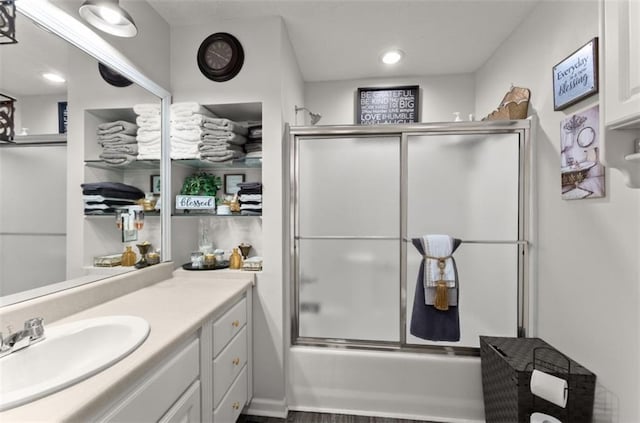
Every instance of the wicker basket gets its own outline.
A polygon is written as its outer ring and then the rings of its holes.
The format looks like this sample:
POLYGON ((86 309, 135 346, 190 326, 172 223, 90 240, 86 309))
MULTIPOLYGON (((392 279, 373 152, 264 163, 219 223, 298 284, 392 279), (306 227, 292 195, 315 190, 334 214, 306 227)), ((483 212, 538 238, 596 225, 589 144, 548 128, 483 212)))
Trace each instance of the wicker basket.
MULTIPOLYGON (((529 423, 530 414, 535 411, 541 412, 554 416, 564 422, 589 423, 592 419, 596 375, 571 359, 569 373, 560 374, 543 370, 568 380, 569 389, 567 407, 564 409, 540 398, 535 398, 535 410, 533 409, 534 399, 529 386, 533 365, 533 349, 539 347, 554 348, 539 338, 524 338, 490 337, 480 336, 482 380, 486 422, 529 423)), ((561 359, 558 366, 563 366, 561 359)))

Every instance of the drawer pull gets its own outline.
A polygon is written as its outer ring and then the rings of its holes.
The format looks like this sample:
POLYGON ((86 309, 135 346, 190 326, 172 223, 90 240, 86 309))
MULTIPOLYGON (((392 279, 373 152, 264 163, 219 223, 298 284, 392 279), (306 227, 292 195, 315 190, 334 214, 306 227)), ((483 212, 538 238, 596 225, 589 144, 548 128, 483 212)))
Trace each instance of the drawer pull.
POLYGON ((232 408, 236 410, 238 410, 240 408, 240 404, 239 402, 235 402, 232 404, 232 408))
POLYGON ((232 322, 232 326, 237 328, 237 326, 238 328, 240 324, 239 320, 235 320, 232 322))
POLYGON ((235 357, 237 358, 234 358, 232 362, 233 362, 233 364, 237 366, 237 364, 238 366, 240 362, 240 358, 239 357, 235 357))

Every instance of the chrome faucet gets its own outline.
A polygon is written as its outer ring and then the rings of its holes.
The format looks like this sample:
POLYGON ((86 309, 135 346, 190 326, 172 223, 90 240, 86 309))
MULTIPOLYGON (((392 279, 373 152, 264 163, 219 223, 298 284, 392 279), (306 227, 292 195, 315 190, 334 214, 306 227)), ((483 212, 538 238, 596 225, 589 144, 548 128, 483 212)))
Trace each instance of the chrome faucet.
POLYGON ((9 333, 6 337, 0 332, 0 357, 2 357, 27 347, 44 339, 44 331, 43 318, 37 317, 26 320, 23 329, 12 334, 9 329, 9 333))

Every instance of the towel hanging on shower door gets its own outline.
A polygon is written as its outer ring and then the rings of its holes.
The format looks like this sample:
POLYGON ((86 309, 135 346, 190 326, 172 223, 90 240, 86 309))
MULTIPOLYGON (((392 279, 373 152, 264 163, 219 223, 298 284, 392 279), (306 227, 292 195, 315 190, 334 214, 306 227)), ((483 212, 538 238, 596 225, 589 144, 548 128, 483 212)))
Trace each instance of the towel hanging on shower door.
MULTIPOLYGON (((458 296, 459 292, 457 268, 454 261, 450 260, 453 267, 455 285, 451 291, 455 297, 450 300, 447 310, 437 310, 433 304, 425 304, 425 268, 427 259, 425 256, 426 250, 423 238, 413 238, 412 242, 414 246, 423 257, 420 266, 417 279, 410 328, 410 333, 415 336, 423 339, 435 341, 448 341, 455 342, 460 340, 460 330, 458 308, 458 296)), ((451 253, 455 251, 461 243, 461 240, 453 238, 451 253)))

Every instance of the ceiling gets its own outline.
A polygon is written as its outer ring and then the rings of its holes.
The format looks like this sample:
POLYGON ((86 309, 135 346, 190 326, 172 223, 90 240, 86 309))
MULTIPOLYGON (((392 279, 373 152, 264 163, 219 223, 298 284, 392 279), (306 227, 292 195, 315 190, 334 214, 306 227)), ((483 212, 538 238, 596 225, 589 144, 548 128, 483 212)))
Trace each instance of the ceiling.
POLYGON ((262 0, 146 0, 172 26, 210 23, 215 19, 234 19, 279 16, 283 17, 304 81, 316 81, 384 77, 467 73, 476 71, 532 10, 539 0, 262 0), (401 49, 406 53, 403 62, 394 66, 383 65, 379 59, 381 52, 392 47, 401 49))
MULTIPOLYGON (((172 26, 206 24, 218 19, 239 19, 281 16, 285 23, 304 81, 320 81, 385 77, 468 73, 476 71, 523 20, 539 0, 239 0, 146 0, 172 26), (381 52, 390 47, 401 48, 405 53, 405 59, 396 66, 383 65, 379 59, 381 52)), ((54 85, 43 80, 40 76, 42 72, 54 70, 65 73, 68 44, 23 18, 18 23, 19 45, 0 45, 0 89, 15 95, 29 95, 63 93, 66 89, 64 85, 54 85)), ((66 0, 70 4, 80 4, 81 0, 66 0)))

